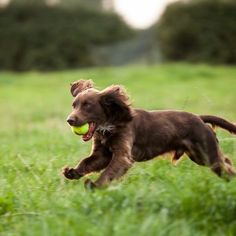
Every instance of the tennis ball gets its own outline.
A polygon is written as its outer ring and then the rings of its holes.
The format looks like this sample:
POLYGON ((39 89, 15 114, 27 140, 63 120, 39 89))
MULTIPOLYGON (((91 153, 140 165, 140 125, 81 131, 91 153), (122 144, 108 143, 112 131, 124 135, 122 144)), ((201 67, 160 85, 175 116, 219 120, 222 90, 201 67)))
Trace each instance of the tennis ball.
POLYGON ((78 135, 82 135, 86 134, 89 130, 89 124, 87 123, 81 126, 71 126, 71 128, 72 132, 78 135))

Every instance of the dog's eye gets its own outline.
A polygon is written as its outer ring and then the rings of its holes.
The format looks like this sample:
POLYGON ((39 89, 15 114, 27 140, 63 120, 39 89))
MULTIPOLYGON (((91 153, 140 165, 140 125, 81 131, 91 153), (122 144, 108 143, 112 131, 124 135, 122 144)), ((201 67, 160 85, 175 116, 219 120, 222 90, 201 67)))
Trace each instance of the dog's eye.
POLYGON ((77 100, 77 102, 73 102, 72 105, 73 108, 75 109, 77 105, 78 107, 79 103, 77 100))
POLYGON ((83 105, 84 108, 86 109, 90 109, 92 106, 92 104, 88 102, 84 102, 83 105))

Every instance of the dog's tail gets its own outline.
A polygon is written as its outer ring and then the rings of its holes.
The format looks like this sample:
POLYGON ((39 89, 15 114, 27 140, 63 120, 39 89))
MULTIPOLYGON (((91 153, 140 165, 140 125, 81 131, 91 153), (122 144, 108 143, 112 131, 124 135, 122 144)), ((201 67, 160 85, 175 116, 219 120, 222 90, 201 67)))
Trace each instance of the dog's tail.
POLYGON ((236 135, 236 125, 235 125, 232 123, 222 118, 216 116, 208 115, 200 115, 200 117, 203 121, 205 123, 209 123, 213 125, 214 126, 212 127, 217 126, 226 130, 236 135))

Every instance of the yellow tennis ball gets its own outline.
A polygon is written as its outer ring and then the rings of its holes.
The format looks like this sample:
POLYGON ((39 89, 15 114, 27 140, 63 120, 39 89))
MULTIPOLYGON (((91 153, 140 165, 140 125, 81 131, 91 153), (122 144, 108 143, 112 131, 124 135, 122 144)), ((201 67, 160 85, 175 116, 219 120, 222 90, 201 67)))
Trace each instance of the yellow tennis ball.
POLYGON ((81 126, 71 126, 71 128, 72 132, 78 135, 82 135, 86 134, 89 130, 89 124, 87 123, 81 126))

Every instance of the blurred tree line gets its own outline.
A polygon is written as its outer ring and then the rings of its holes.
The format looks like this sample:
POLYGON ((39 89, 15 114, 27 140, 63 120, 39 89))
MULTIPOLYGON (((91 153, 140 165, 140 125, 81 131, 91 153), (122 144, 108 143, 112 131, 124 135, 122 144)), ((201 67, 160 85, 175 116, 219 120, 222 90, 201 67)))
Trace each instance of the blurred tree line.
POLYGON ((14 0, 7 7, 0 9, 0 69, 15 70, 26 70, 31 69, 44 70, 61 69, 95 65, 91 50, 93 47, 116 42, 129 38, 133 35, 133 32, 115 13, 102 11, 101 1, 97 0, 75 1, 70 0, 58 2, 53 1, 27 0, 14 0))
POLYGON ((174 61, 181 60, 217 63, 222 63, 231 64, 236 63, 236 0, 189 0, 187 1, 182 1, 174 3, 168 6, 161 19, 156 26, 156 36, 160 46, 160 48, 165 59, 174 61))
POLYGON ((89 66, 119 64, 138 62, 156 63, 160 61, 160 53, 165 60, 178 61, 182 60, 195 62, 222 63, 232 64, 236 62, 236 0, 181 0, 169 5, 159 21, 147 30, 138 32, 131 29, 124 23, 122 19, 113 12, 103 10, 102 0, 12 0, 7 7, 0 9, 0 70, 53 70, 89 66))

